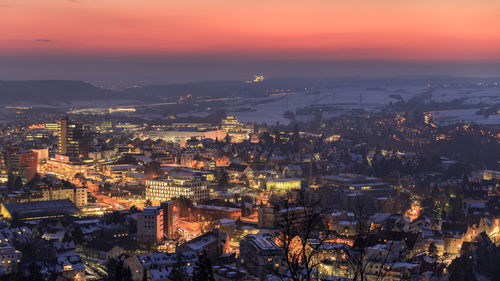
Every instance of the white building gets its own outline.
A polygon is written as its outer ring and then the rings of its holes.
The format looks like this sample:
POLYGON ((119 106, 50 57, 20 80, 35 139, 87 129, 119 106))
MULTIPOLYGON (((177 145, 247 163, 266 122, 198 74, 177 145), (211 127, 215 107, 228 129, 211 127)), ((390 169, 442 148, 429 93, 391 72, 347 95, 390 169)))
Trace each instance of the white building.
POLYGON ((190 199, 195 202, 203 201, 209 199, 209 194, 208 183, 206 182, 204 177, 190 174, 181 174, 173 173, 164 178, 158 178, 146 181, 146 198, 154 202, 168 201, 174 198, 185 197, 190 199))

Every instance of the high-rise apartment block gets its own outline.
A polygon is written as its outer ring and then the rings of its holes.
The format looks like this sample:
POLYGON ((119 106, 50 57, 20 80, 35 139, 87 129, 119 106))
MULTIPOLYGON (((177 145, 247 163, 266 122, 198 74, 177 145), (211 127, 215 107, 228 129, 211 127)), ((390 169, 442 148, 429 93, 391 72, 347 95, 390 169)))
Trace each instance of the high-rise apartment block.
POLYGON ((58 129, 57 134, 58 138, 57 145, 57 150, 58 154, 68 155, 72 158, 87 157, 88 153, 88 142, 84 135, 83 125, 79 123, 75 123, 71 122, 68 118, 64 118, 57 121, 58 129))
POLYGON ((137 219, 137 238, 138 242, 143 244, 160 242, 164 239, 171 239, 173 235, 173 202, 167 201, 158 206, 145 207, 142 213, 138 214, 137 219))

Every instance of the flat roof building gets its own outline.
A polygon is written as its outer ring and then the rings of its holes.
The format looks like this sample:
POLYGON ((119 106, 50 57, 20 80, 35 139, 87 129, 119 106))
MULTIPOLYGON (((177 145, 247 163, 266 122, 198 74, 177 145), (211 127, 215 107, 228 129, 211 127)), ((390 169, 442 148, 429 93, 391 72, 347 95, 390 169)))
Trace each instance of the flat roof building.
POLYGON ((81 211, 78 208, 71 200, 67 199, 60 200, 37 201, 22 203, 18 203, 0 204, 0 213, 3 217, 7 219, 11 219, 15 216, 20 219, 32 219, 46 217, 55 217, 67 215, 72 215, 81 211))

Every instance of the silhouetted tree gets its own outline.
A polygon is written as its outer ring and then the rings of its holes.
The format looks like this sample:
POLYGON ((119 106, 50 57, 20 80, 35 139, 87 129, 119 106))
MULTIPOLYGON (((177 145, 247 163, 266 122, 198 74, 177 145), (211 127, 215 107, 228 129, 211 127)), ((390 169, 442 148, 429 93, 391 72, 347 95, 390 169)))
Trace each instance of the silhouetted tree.
POLYGON ((477 280, 474 274, 473 267, 473 263, 469 257, 465 256, 454 259, 448 268, 449 276, 449 280, 452 281, 475 281, 477 280))
POLYGON ((184 281, 189 279, 188 278, 187 271, 185 267, 185 263, 183 259, 182 255, 177 255, 177 260, 172 266, 171 273, 170 271, 169 279, 174 280, 184 281))
POLYGON ((119 259, 109 259, 106 263, 106 271, 108 275, 105 279, 107 281, 131 281, 132 277, 130 269, 126 266, 124 264, 123 260, 119 259))
POLYGON ((15 190, 14 189, 15 178, 12 172, 10 170, 8 173, 7 186, 9 191, 15 190))
POLYGON ((428 255, 432 258, 436 260, 438 259, 438 249, 434 242, 432 242, 429 246, 428 251, 428 255))
POLYGON ((32 263, 29 268, 29 271, 28 280, 33 281, 45 281, 45 279, 41 272, 41 267, 36 264, 37 263, 32 263))
POLYGON ((192 280, 195 281, 215 281, 214 276, 213 274, 211 262, 206 251, 202 251, 199 256, 195 266, 192 280))
POLYGON ((14 183, 14 189, 17 190, 21 190, 23 186, 23 183, 21 177, 17 176, 14 183))
POLYGON ((218 187, 221 189, 226 189, 228 185, 229 179, 228 173, 226 172, 222 172, 218 180, 218 187))
POLYGON ((132 205, 129 210, 131 214, 137 213, 139 212, 138 208, 134 205, 132 205))

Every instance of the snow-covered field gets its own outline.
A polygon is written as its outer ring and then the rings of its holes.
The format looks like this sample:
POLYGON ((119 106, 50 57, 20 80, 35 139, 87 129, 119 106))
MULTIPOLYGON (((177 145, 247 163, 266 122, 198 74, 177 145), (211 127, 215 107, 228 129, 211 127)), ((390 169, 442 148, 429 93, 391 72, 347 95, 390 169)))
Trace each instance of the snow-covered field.
MULTIPOLYGON (((299 109, 313 105, 332 105, 343 110, 331 111, 323 111, 323 118, 332 117, 342 114, 344 110, 357 109, 361 108, 370 112, 375 112, 391 102, 396 103, 400 97, 406 102, 415 95, 426 93, 430 90, 425 84, 421 86, 392 86, 374 87, 360 86, 338 87, 331 89, 321 89, 319 94, 307 95, 303 92, 293 92, 288 94, 254 98, 238 98, 229 102, 226 108, 229 114, 234 115, 244 122, 251 122, 273 124, 277 122, 285 124, 290 121, 283 116, 286 111, 290 111, 294 113, 299 109)), ((473 86, 469 87, 444 87, 432 88, 432 96, 425 102, 448 102, 462 98, 464 104, 500 104, 500 87, 496 86, 486 87, 473 86)), ((461 122, 475 122, 481 124, 500 124, 500 115, 491 115, 487 118, 483 115, 476 115, 477 109, 465 109, 461 110, 437 111, 433 113, 435 122, 439 124, 447 124, 461 122)), ((93 112, 113 108, 136 105, 140 107, 154 106, 137 100, 120 100, 73 101, 65 103, 39 106, 47 108, 76 109, 77 112, 84 108, 93 112)), ((186 117, 193 116, 202 118, 214 112, 216 108, 207 109, 203 110, 193 110, 182 113, 177 117, 186 117)), ((302 121, 311 120, 315 115, 296 115, 296 119, 302 121)), ((126 114, 136 115, 132 111, 126 114)), ((30 104, 30 106, 37 107, 37 105, 30 104)))
POLYGON ((488 117, 475 113, 480 109, 478 108, 474 109, 465 109, 455 110, 437 111, 429 112, 432 114, 434 122, 439 125, 447 125, 454 124, 462 122, 467 123, 473 123, 487 125, 495 125, 500 124, 500 114, 489 115, 488 117))
POLYGON ((433 93, 432 97, 432 101, 437 102, 449 102, 456 99, 465 99, 464 102, 466 104, 491 104, 500 103, 500 87, 475 87, 473 88, 442 88, 436 89, 433 93))
MULTIPOLYGON (((239 107, 245 105, 256 111, 233 112, 234 114, 244 122, 254 121, 258 123, 266 122, 268 124, 274 124, 278 122, 286 124, 290 121, 282 115, 287 111, 291 111, 295 113, 297 109, 310 105, 334 105, 348 109, 353 108, 363 108, 368 111, 374 111, 391 102, 397 102, 397 100, 389 96, 394 95, 400 95, 406 101, 414 95, 419 94, 426 90, 426 87, 386 87, 380 88, 350 87, 340 88, 332 89, 321 89, 321 94, 311 95, 307 95, 303 92, 291 93, 288 95, 252 99, 245 100, 234 106, 239 107), (257 101, 273 100, 270 102, 261 104, 254 106, 249 105, 251 101, 257 101)), ((335 115, 335 113, 327 113, 326 117, 335 115)), ((306 117, 297 117, 300 118, 308 118, 306 117)))

